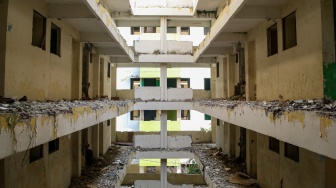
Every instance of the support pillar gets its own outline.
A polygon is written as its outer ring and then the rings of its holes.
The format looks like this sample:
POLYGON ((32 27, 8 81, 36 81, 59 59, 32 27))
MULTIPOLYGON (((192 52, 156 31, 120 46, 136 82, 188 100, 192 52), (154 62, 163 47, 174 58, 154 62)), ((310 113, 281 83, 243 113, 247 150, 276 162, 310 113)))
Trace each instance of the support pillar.
POLYGON ((110 120, 111 132, 111 143, 113 143, 117 142, 116 137, 117 137, 116 134, 117 133, 116 128, 116 118, 114 118, 110 120))
POLYGON ((93 98, 101 96, 100 95, 100 67, 100 59, 98 54, 89 54, 92 55, 93 71, 93 83, 91 83, 92 90, 93 92, 92 96, 89 97, 93 98))
POLYGON ((167 17, 164 17, 164 16, 160 18, 160 44, 161 49, 160 49, 162 54, 166 54, 167 52, 167 48, 166 44, 167 38, 167 17))
POLYGON ((254 41, 250 41, 252 42, 245 43, 245 49, 247 49, 246 53, 245 54, 245 70, 246 90, 245 88, 246 96, 246 100, 248 101, 253 100, 251 101, 256 100, 256 74, 255 55, 255 43, 254 41))
POLYGON ((254 178, 257 178, 257 155, 258 157, 257 150, 257 134, 256 132, 251 130, 247 130, 246 135, 247 139, 246 146, 246 159, 247 173, 254 178))
POLYGON ((236 137, 235 125, 231 124, 228 124, 228 128, 229 140, 229 157, 234 158, 236 157, 236 144, 235 146, 236 140, 235 135, 236 137))
POLYGON ((111 97, 117 97, 117 69, 116 64, 112 63, 111 64, 111 97))
POLYGON ((160 80, 161 96, 161 101, 166 101, 168 100, 167 87, 167 65, 165 64, 161 64, 160 67, 160 80))
POLYGON ((99 158, 99 124, 92 126, 92 149, 93 155, 95 158, 99 158))
POLYGON ((72 178, 77 178, 81 176, 82 157, 82 132, 81 130, 71 134, 72 150, 73 155, 71 156, 73 157, 72 164, 72 178))
POLYGON ((227 98, 234 96, 235 82, 236 78, 235 77, 236 55, 230 55, 228 56, 227 65, 227 98))
POLYGON ((215 75, 216 77, 216 81, 215 86, 216 84, 215 92, 216 90, 215 98, 225 98, 226 96, 226 88, 225 90, 226 82, 226 75, 225 68, 226 68, 223 57, 217 57, 216 71, 215 75), (217 68, 218 70, 219 75, 217 75, 217 68))
POLYGON ((162 110, 161 113, 161 117, 160 121, 161 123, 161 127, 160 136, 161 140, 160 144, 161 148, 167 149, 168 145, 167 127, 167 112, 166 110, 162 110))
POLYGON ((0 159, 0 187, 6 188, 4 187, 6 187, 5 182, 6 177, 5 168, 5 157, 4 159, 0 159))
POLYGON ((81 99, 82 95, 82 54, 83 45, 78 41, 75 41, 73 38, 72 45, 72 51, 73 55, 72 67, 72 78, 71 83, 72 81, 71 90, 71 99, 72 99, 76 100, 81 99))
POLYGON ((167 188, 167 183, 168 185, 167 180, 167 159, 161 159, 161 163, 160 176, 161 188, 167 188))
POLYGON ((6 28, 7 28, 8 7, 9 1, 7 0, 5 1, 1 1, 0 4, 0 28, 3 28, 1 29, 0 30, 0 47, 1 45, 0 52, 0 96, 6 97, 5 96, 5 68, 6 60, 5 62, 6 50, 6 39, 7 33, 9 33, 6 28))
POLYGON ((230 142, 229 125, 230 127, 229 123, 225 122, 224 123, 224 142, 223 153, 228 155, 230 150, 230 142))

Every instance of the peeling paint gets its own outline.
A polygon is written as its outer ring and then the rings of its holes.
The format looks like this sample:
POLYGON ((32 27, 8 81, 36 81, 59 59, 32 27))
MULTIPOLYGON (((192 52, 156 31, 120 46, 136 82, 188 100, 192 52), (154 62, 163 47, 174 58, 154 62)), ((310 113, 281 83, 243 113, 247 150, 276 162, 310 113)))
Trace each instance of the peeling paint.
POLYGON ((320 136, 322 139, 323 140, 327 141, 327 129, 332 126, 332 120, 325 116, 321 116, 320 119, 320 136))
POLYGON ((305 113, 301 111, 296 111, 294 112, 285 112, 284 115, 285 119, 286 119, 290 122, 294 123, 296 122, 300 122, 302 125, 304 129, 305 125, 305 122, 304 124, 305 118, 305 113))

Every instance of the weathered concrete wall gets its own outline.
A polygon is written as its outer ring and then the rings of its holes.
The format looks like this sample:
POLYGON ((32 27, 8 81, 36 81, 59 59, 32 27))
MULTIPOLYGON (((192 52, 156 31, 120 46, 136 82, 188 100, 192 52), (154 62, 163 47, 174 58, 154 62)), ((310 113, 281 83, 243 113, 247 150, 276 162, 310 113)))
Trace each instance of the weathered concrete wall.
POLYGON ((284 17, 296 10, 297 46, 291 48, 283 51, 283 44, 282 21, 277 21, 278 37, 278 53, 268 57, 267 52, 267 38, 266 29, 275 23, 273 21, 263 22, 258 26, 248 33, 249 42, 255 40, 256 50, 256 80, 257 100, 269 100, 282 99, 287 100, 321 98, 323 97, 323 68, 322 47, 321 8, 320 1, 310 0, 306 1, 294 0, 289 2, 281 8, 281 16, 284 17))
POLYGON ((54 100, 67 99, 71 99, 71 75, 72 57, 72 38, 79 38, 79 33, 65 22, 55 19, 47 19, 46 28, 46 37, 45 50, 31 45, 32 39, 32 29, 26 28, 32 28, 33 18, 33 9, 47 17, 47 10, 46 3, 41 0, 31 0, 22 2, 18 0, 10 0, 9 5, 8 18, 7 22, 12 24, 12 31, 7 35, 6 48, 5 86, 4 95, 7 97, 21 97, 25 95, 31 100, 42 100, 49 99, 54 100), (50 53, 50 34, 51 22, 61 28, 61 57, 50 53))
POLYGON ((8 0, 6 0, 0 2, 0 28, 5 28, 0 30, 0 47, 1 45, 0 52, 0 96, 4 96, 5 78, 5 65, 6 45, 7 27, 7 22, 8 4, 8 0))
POLYGON ((238 105, 232 110, 224 107, 208 106, 203 106, 194 102, 193 109, 203 113, 207 113, 213 117, 218 118, 226 122, 234 124, 241 127, 274 137, 278 139, 323 155, 336 159, 336 151, 332 143, 336 143, 336 131, 335 120, 331 119, 328 117, 319 115, 315 112, 303 111, 286 112, 282 115, 278 117, 274 117, 273 114, 269 114, 263 109, 256 107, 251 107, 238 105))
MULTIPOLYGON (((159 187, 161 186, 160 181, 156 180, 137 180, 135 181, 134 182, 134 187, 137 188, 148 188, 159 187)), ((187 184, 179 185, 173 185, 169 183, 167 184, 168 188, 193 188, 193 185, 185 185, 187 184)))
MULTIPOLYGON (((189 184, 196 185, 204 185, 206 184, 201 174, 197 175, 191 174, 184 174, 168 173, 167 176, 168 182, 175 185, 189 184)), ((134 173, 130 173, 128 172, 125 177, 122 184, 125 185, 132 185, 134 181, 139 180, 160 180, 160 174, 146 174, 134 173)))
MULTIPOLYGON (((212 135, 211 131, 206 132, 204 131, 168 131, 168 136, 176 137, 177 136, 190 136, 192 141, 192 143, 202 143, 211 142, 211 135, 212 135)), ((159 135, 159 133, 155 132, 117 132, 117 142, 132 142, 133 140, 133 136, 136 135, 159 135)))
POLYGON ((193 89, 193 97, 191 97, 195 100, 208 99, 212 98, 211 97, 211 92, 206 90, 197 89, 193 89))
POLYGON ((190 88, 169 88, 167 92, 168 92, 168 101, 178 100, 182 100, 191 99, 193 98, 193 90, 190 88))
POLYGON ((5 158, 5 188, 16 187, 25 187, 29 188, 42 187, 56 187, 54 188, 63 187, 69 187, 71 180, 71 171, 72 163, 71 146, 69 137, 65 136, 60 138, 59 143, 59 150, 49 154, 48 149, 48 144, 43 144, 43 153, 44 157, 32 163, 29 163, 29 149, 26 154, 26 152, 21 152, 15 155, 5 158))
POLYGON ((134 89, 134 95, 135 99, 139 98, 143 100, 150 100, 154 99, 156 100, 160 100, 160 94, 161 92, 160 87, 138 87, 134 89))
POLYGON ((100 137, 99 135, 100 142, 100 146, 99 150, 100 154, 105 154, 110 146, 111 146, 111 125, 108 125, 108 122, 106 121, 102 123, 101 123, 99 128, 100 134, 99 133, 100 137))
POLYGON ((284 142, 280 142, 280 154, 276 153, 268 149, 268 141, 269 137, 258 133, 258 181, 261 187, 325 187, 325 157, 315 153, 309 151, 302 148, 299 149, 299 162, 296 162, 284 156, 284 142))
MULTIPOLYGON (((134 135, 134 145, 135 147, 148 148, 159 148, 161 147, 160 142, 161 140, 160 135, 134 135)), ((192 142, 192 141, 190 136, 168 136, 168 148, 177 148, 190 147, 192 142)))
POLYGON ((134 90, 117 90, 116 93, 118 98, 119 96, 120 100, 131 100, 135 99, 134 94, 134 90))
POLYGON ((111 88, 112 74, 112 70, 111 63, 109 68, 108 64, 110 63, 109 61, 109 57, 107 56, 100 56, 103 60, 100 65, 101 72, 100 77, 101 75, 100 80, 103 82, 99 85, 104 88, 101 88, 102 93, 100 93, 102 97, 103 96, 108 96, 109 99, 111 96, 111 88), (108 77, 108 70, 110 67, 110 77, 108 77))
POLYGON ((6 118, 12 118, 15 117, 10 115, 6 116, 0 116, 1 127, 0 142, 3 147, 0 151, 0 158, 3 158, 19 152, 24 151, 32 147, 29 143, 32 135, 34 139, 34 145, 40 145, 49 141, 92 126, 112 118, 116 117, 132 110, 132 103, 127 105, 118 107, 113 105, 108 105, 103 108, 96 110, 94 110, 89 107, 77 107, 73 108, 73 113, 59 114, 55 116, 43 115, 35 116, 26 122, 16 122, 10 126, 6 118))

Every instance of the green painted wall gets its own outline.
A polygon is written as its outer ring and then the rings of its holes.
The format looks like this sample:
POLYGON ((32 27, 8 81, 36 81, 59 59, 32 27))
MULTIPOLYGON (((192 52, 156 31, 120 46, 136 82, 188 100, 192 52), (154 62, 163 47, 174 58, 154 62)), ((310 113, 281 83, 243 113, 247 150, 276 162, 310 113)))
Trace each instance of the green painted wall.
POLYGON ((324 97, 326 97, 330 98, 334 100, 336 100, 336 64, 335 62, 331 63, 326 63, 326 61, 323 65, 323 69, 324 85, 324 97))
POLYGON ((173 121, 177 121, 177 111, 175 110, 168 110, 167 113, 167 120, 173 121))

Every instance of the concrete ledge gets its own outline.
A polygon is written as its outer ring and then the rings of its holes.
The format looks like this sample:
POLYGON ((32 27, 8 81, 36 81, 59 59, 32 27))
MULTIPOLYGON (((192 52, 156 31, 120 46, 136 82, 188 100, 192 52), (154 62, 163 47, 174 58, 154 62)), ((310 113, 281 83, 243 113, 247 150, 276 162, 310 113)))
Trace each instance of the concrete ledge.
MULTIPOLYGON (((203 176, 200 174, 182 174, 172 173, 168 173, 167 176, 168 182, 174 185, 190 184, 193 185, 206 185, 206 183, 203 179, 203 176)), ((132 185, 134 181, 141 179, 142 180, 160 180, 160 174, 150 174, 132 173, 127 173, 122 183, 122 185, 132 185)))
POLYGON ((134 105, 134 110, 192 110, 193 108, 193 103, 191 102, 173 102, 169 101, 165 102, 155 101, 150 101, 146 102, 136 102, 134 105))
POLYGON ((194 154, 192 152, 186 151, 177 151, 159 150, 154 150, 152 151, 137 151, 135 155, 135 158, 139 159, 143 158, 150 159, 169 159, 176 158, 174 159, 187 158, 194 158, 194 154))
MULTIPOLYGON (((135 147, 148 148, 160 148, 160 135, 152 135, 149 134, 145 135, 134 135, 134 145, 135 147)), ((190 136, 187 136, 178 135, 174 136, 168 136, 168 148, 178 148, 191 147, 192 140, 190 136)))
POLYGON ((219 106, 207 106, 201 105, 195 101, 193 109, 232 124, 252 130, 262 134, 276 138, 280 140, 306 149, 329 157, 335 159, 336 159, 336 120, 318 114, 312 111, 300 111, 284 112, 284 114, 276 117, 271 113, 267 113, 267 109, 260 107, 252 107, 245 105, 239 105, 231 109, 219 106))
POLYGON ((0 141, 1 145, 0 154, 0 159, 7 157, 16 153, 21 152, 34 147, 48 142, 55 139, 89 127, 119 116, 133 110, 133 103, 128 103, 128 105, 118 106, 116 102, 116 105, 107 105, 102 108, 95 110, 86 106, 78 107, 74 107, 71 113, 58 114, 54 116, 45 114, 43 115, 33 115, 28 121, 20 122, 18 119, 18 115, 14 114, 0 114, 0 141))

